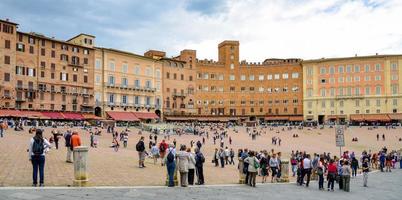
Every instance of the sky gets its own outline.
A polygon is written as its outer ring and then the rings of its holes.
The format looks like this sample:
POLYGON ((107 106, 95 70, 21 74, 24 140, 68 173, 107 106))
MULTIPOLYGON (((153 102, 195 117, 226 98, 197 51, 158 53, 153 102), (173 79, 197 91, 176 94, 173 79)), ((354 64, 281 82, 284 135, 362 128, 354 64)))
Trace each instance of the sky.
POLYGON ((153 49, 165 51, 169 57, 178 55, 182 49, 192 49, 197 50, 197 58, 217 59, 217 45, 224 40, 240 40, 240 59, 252 62, 261 62, 267 58, 292 58, 313 59, 327 57, 346 57, 358 55, 391 54, 402 54, 402 0, 0 0, 0 18, 4 19, 8 18, 12 21, 18 23, 20 31, 41 33, 59 39, 66 40, 80 33, 86 33, 96 36, 96 46, 119 49, 139 54, 143 54, 147 50, 153 49))

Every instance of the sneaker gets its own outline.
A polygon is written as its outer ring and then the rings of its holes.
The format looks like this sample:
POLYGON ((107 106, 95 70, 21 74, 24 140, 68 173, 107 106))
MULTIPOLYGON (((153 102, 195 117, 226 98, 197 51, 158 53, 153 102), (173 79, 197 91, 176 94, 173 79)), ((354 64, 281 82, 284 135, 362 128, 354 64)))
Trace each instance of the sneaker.
POLYGON ((32 184, 32 187, 37 187, 37 184, 32 184))
POLYGON ((44 187, 44 184, 42 183, 38 186, 40 187, 44 187))

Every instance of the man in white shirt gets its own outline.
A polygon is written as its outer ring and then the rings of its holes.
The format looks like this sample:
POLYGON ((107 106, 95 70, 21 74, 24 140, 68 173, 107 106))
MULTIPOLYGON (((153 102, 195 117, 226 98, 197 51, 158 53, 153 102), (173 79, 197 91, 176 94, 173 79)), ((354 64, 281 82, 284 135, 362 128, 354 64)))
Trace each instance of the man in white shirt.
POLYGON ((300 180, 302 181, 298 184, 301 185, 303 184, 303 182, 305 175, 307 175, 306 186, 307 188, 309 185, 311 174, 312 164, 310 159, 310 155, 308 153, 305 158, 304 158, 302 162, 303 165, 302 176, 300 180))

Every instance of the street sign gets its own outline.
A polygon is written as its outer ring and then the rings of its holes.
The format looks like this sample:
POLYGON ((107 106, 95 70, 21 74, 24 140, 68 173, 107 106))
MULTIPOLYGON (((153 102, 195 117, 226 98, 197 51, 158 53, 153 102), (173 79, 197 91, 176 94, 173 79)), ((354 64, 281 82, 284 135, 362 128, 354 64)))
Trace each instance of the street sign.
POLYGON ((342 126, 337 126, 336 129, 336 145, 337 147, 341 147, 345 146, 344 135, 344 130, 342 126))

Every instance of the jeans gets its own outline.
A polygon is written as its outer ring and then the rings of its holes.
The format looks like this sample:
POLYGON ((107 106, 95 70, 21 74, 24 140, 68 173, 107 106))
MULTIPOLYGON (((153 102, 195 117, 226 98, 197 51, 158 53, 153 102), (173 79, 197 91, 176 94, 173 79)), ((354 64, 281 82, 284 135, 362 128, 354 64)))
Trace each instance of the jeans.
POLYGON ((292 170, 293 176, 292 174, 293 178, 296 174, 297 169, 297 165, 292 165, 292 170))
POLYGON ((194 175, 195 169, 189 169, 188 174, 188 183, 189 185, 193 185, 194 183, 194 175))
POLYGON ((0 129, 0 136, 2 139, 3 135, 3 129, 0 129))
POLYGON ((332 175, 328 175, 328 183, 327 188, 333 190, 334 190, 335 175, 334 174, 332 175))
POLYGON ((319 180, 319 189, 324 189, 324 176, 322 175, 320 175, 318 176, 319 180))
POLYGON ((39 169, 40 184, 43 184, 44 182, 44 170, 45 160, 45 156, 41 155, 39 156, 31 156, 31 160, 33 168, 33 177, 32 175, 33 180, 33 184, 36 185, 37 185, 37 181, 38 171, 39 169))
POLYGON ((167 163, 167 169, 169 178, 169 182, 168 186, 175 186, 174 181, 175 164, 175 163, 176 162, 170 162, 172 163, 167 163))
POLYGON ((221 168, 224 168, 225 164, 224 159, 223 157, 220 158, 221 168))
POLYGON ((352 167, 352 176, 355 177, 356 177, 357 173, 357 167, 352 167))
POLYGON ((363 186, 365 186, 366 188, 367 184, 368 176, 368 172, 363 172, 363 186))
POLYGON ((196 168, 196 172, 198 179, 198 184, 204 184, 204 179, 203 170, 203 166, 197 166, 196 168))
POLYGON ((402 169, 402 158, 400 161, 400 169, 402 169))

